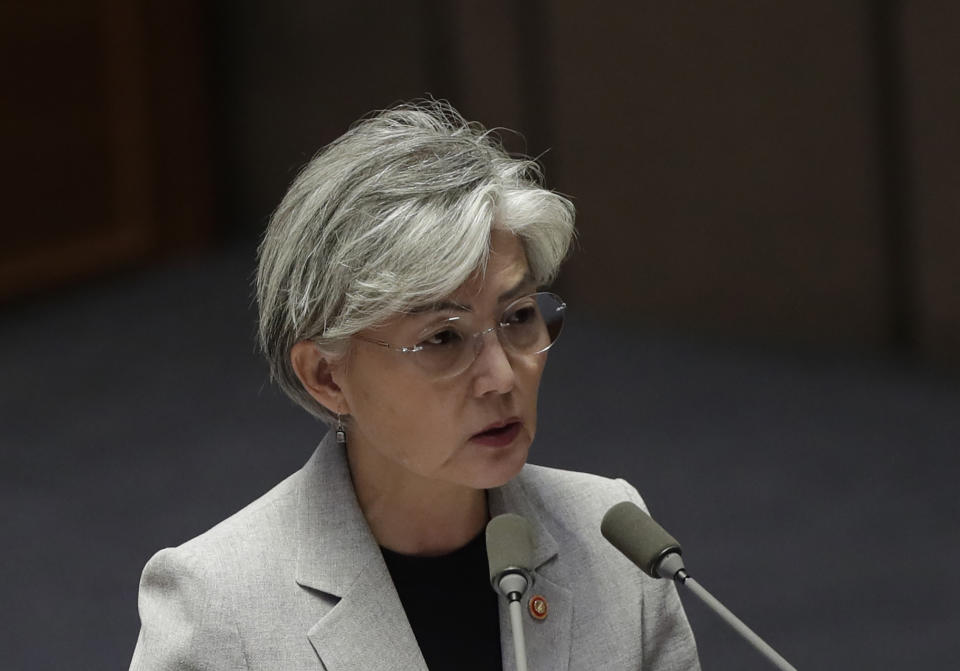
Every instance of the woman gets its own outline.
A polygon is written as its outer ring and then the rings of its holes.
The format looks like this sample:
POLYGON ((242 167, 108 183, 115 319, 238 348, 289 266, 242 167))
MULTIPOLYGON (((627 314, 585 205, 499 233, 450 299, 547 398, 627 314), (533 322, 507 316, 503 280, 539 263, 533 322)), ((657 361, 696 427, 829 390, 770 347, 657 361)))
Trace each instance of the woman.
POLYGON ((297 177, 272 219, 259 252, 257 285, 261 343, 275 379, 291 398, 332 427, 306 466, 248 507, 196 539, 152 557, 142 578, 139 604, 142 626, 131 669, 472 669, 513 668, 512 641, 506 611, 489 585, 482 531, 491 517, 509 511, 531 521, 534 539, 534 588, 525 626, 528 655, 532 669, 696 669, 698 664, 692 636, 672 584, 645 577, 599 536, 600 517, 612 503, 641 498, 626 482, 524 465, 535 434, 538 387, 548 350, 560 332, 565 306, 557 296, 538 290, 554 277, 572 238, 574 213, 569 201, 541 187, 535 163, 509 157, 490 135, 441 102, 397 106, 360 122, 311 161, 297 177))

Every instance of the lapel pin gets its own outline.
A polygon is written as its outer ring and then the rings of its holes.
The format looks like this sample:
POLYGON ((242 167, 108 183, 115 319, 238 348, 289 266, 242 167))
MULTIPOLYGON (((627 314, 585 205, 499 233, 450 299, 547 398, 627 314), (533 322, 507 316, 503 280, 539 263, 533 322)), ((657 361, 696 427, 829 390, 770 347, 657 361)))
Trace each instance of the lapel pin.
POLYGON ((548 614, 548 605, 546 599, 540 595, 535 595, 530 598, 528 606, 531 616, 537 620, 545 620, 548 614))

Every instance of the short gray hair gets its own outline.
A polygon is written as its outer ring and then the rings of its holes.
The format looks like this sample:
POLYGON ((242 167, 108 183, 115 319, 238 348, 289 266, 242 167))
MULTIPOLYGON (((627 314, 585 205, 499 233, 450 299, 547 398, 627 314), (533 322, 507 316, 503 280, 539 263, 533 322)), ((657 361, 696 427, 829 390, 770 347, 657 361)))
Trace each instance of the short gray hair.
POLYGON ((292 346, 308 338, 331 358, 345 354, 350 336, 381 323, 393 315, 449 296, 476 271, 485 268, 493 227, 514 233, 522 241, 534 281, 543 286, 553 279, 571 244, 576 211, 568 199, 542 187, 541 169, 533 160, 508 156, 498 139, 480 125, 467 121, 446 102, 431 100, 403 104, 364 118, 315 156, 298 174, 271 219, 260 246, 256 290, 259 312, 259 338, 273 378, 290 398, 329 424, 335 417, 303 388, 289 360, 292 346))

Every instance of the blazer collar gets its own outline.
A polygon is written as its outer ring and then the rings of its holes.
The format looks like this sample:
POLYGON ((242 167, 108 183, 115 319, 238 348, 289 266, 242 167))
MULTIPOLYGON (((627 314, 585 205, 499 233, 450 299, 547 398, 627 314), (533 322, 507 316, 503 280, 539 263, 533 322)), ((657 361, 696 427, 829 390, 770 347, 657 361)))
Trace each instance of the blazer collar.
POLYGON ((302 470, 298 492, 298 546, 296 579, 299 584, 341 598, 371 562, 380 556, 379 548, 365 520, 355 494, 344 449, 335 442, 334 431, 329 431, 302 470))
POLYGON ((335 442, 334 432, 330 430, 302 471, 298 493, 298 545, 296 581, 303 587, 325 593, 333 604, 306 634, 327 671, 344 671, 360 668, 370 671, 386 671, 394 669, 426 670, 425 663, 377 544, 364 518, 355 494, 344 449, 335 442))
MULTIPOLYGON (((344 449, 335 442, 334 431, 329 431, 302 471, 298 491, 298 546, 296 580, 299 585, 329 595, 335 603, 307 633, 324 666, 330 671, 363 668, 369 671, 397 669, 426 671, 426 666, 377 544, 357 501, 344 449)), ((525 635, 531 667, 566 671, 569 658, 573 600, 557 561, 558 544, 541 519, 546 512, 535 490, 526 486, 522 473, 502 487, 488 491, 488 503, 491 516, 511 511, 531 521, 534 544, 534 584, 526 599, 537 593, 547 600, 549 611, 546 620, 534 620, 525 609, 525 635)), ((506 602, 500 601, 500 624, 504 671, 514 670, 512 634, 506 602)))

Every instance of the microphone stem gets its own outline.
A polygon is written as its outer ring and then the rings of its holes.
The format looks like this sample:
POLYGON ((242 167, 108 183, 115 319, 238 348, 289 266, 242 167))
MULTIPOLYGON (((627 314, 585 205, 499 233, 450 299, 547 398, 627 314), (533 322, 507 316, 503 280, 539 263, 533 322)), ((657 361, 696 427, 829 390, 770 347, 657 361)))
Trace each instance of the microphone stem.
POLYGON ((513 639, 516 667, 516 671, 527 671, 526 649, 523 629, 522 608, 520 601, 520 595, 514 592, 510 594, 508 598, 509 610, 513 639))
POLYGON ((714 597, 703 587, 691 577, 687 576, 684 570, 675 577, 677 581, 689 588, 694 594, 748 641, 775 666, 783 671, 798 671, 793 666, 714 597))

